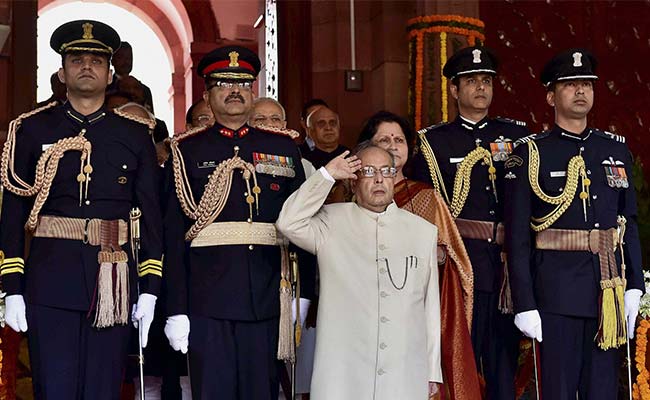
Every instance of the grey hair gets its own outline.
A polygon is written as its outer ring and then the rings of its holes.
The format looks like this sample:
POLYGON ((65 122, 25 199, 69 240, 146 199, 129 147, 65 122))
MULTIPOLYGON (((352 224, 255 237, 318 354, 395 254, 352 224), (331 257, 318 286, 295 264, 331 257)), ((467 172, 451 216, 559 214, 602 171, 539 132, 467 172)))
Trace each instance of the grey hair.
POLYGON ((393 154, 385 149, 376 145, 370 140, 359 142, 353 151, 353 154, 359 157, 361 153, 374 148, 384 152, 389 155, 391 163, 391 167, 395 167, 395 160, 393 154))
POLYGON ((262 102, 269 102, 274 104, 279 107, 281 111, 281 115, 283 120, 286 120, 286 113, 285 109, 281 103, 274 99, 269 97, 259 97, 261 98, 256 98, 253 102, 253 107, 258 104, 262 102))

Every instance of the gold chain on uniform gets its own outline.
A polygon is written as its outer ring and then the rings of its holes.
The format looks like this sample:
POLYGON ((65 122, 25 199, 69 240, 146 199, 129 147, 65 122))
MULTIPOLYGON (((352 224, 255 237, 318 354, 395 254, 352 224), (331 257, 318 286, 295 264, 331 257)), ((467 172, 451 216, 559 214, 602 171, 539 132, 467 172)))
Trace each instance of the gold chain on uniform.
POLYGON ((468 154, 459 165, 455 176, 451 203, 450 202, 436 157, 424 133, 419 133, 421 144, 421 150, 428 165, 430 174, 434 188, 437 192, 443 195, 450 209, 451 214, 455 219, 459 216, 465 204, 469 194, 471 173, 474 166, 478 161, 483 160, 483 164, 488 165, 488 172, 495 196, 496 198, 496 170, 492 162, 492 157, 491 152, 477 144, 477 147, 468 154))
POLYGON ((178 145, 178 138, 174 137, 171 141, 172 162, 176 194, 182 209, 189 219, 196 220, 184 237, 188 242, 197 237, 200 231, 213 222, 223 210, 230 193, 232 182, 232 177, 235 169, 241 169, 248 191, 245 201, 249 204, 250 222, 252 221, 252 207, 255 202, 259 213, 259 196, 261 190, 257 183, 255 171, 255 167, 238 156, 238 148, 235 148, 235 156, 220 163, 210 175, 198 205, 194 199, 182 154, 178 145), (250 180, 252 176, 254 183, 253 189, 250 186, 250 180))
POLYGON ((458 218, 466 202, 469 193, 471 181, 471 173, 475 164, 481 160, 483 160, 484 165, 488 165, 488 169, 489 179, 492 185, 495 197, 496 199, 496 170, 492 162, 492 156, 490 151, 477 145, 477 147, 468 154, 460 164, 456 173, 454 181, 453 194, 450 210, 454 218, 458 218))
POLYGON ((91 173, 93 169, 90 163, 90 157, 92 149, 91 143, 84 136, 86 129, 82 129, 78 136, 65 138, 59 140, 43 152, 36 165, 34 184, 30 185, 17 175, 14 168, 16 137, 17 130, 24 119, 57 105, 56 101, 26 113, 22 114, 10 123, 4 148, 0 162, 0 180, 6 189, 19 196, 30 197, 36 195, 35 201, 25 226, 29 231, 34 230, 37 224, 38 214, 47 200, 53 180, 57 173, 59 161, 67 150, 81 151, 81 162, 80 171, 76 178, 79 183, 80 199, 80 205, 83 198, 87 196, 91 173), (16 184, 15 186, 9 178, 9 173, 16 184))
POLYGON ((543 192, 539 184, 539 163, 540 165, 539 151, 534 141, 528 142, 529 156, 529 180, 531 188, 537 197, 544 202, 556 206, 553 210, 544 216, 538 218, 532 217, 530 226, 535 232, 539 232, 549 227, 563 215, 573 201, 578 185, 578 177, 582 178, 582 190, 579 196, 583 202, 583 209, 586 217, 586 202, 588 199, 588 189, 590 185, 590 181, 585 174, 586 168, 584 160, 581 155, 576 155, 570 159, 567 169, 567 173, 565 186, 560 195, 551 196, 543 192))

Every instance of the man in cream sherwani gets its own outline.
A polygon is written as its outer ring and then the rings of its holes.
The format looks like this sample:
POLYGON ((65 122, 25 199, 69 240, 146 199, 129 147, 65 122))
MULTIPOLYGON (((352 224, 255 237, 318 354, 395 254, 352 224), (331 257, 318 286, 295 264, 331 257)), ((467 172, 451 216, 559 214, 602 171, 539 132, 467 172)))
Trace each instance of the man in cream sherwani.
POLYGON ((315 400, 333 399, 342 400, 424 400, 437 391, 437 383, 442 382, 440 359, 440 312, 436 250, 437 228, 423 219, 399 208, 392 200, 395 170, 392 155, 379 147, 367 145, 354 156, 345 158, 349 152, 343 153, 313 175, 286 201, 277 222, 277 227, 291 242, 317 255, 320 272, 320 298, 318 317, 319 334, 317 338, 311 397, 315 400), (357 203, 323 204, 335 181, 350 178, 357 203))

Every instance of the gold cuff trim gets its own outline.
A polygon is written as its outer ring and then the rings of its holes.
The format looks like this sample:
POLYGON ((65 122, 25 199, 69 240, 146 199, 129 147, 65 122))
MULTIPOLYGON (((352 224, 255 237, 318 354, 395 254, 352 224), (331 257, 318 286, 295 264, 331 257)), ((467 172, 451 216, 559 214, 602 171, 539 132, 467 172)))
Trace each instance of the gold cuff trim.
POLYGON ((3 276, 12 273, 19 273, 24 274, 24 268, 22 267, 16 267, 12 268, 9 268, 0 270, 0 276, 3 276))
POLYGON ((162 277, 162 270, 158 270, 153 268, 147 268, 139 271, 138 274, 139 277, 143 277, 146 275, 150 274, 162 277))

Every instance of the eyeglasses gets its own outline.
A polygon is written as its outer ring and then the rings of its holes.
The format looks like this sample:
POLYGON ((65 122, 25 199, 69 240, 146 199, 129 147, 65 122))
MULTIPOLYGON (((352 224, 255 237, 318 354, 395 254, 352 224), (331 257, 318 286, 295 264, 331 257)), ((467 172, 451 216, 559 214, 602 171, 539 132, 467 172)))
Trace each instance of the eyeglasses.
POLYGON ((205 114, 201 114, 196 117, 196 121, 200 123, 204 123, 212 120, 213 118, 213 116, 205 114))
POLYGON ((394 167, 385 167, 377 168, 373 166, 363 166, 359 171, 362 176, 366 178, 371 178, 376 176, 378 170, 380 174, 381 174, 383 178, 394 178, 398 170, 394 167))
POLYGON ((280 116, 276 115, 269 116, 269 117, 261 115, 257 115, 253 117, 253 122, 256 124, 266 125, 270 122, 274 124, 280 124, 284 121, 280 116))
POLYGON ((253 87, 253 82, 247 81, 242 82, 228 81, 217 81, 210 87, 216 87, 226 89, 231 89, 236 88, 240 89, 249 90, 253 87))

